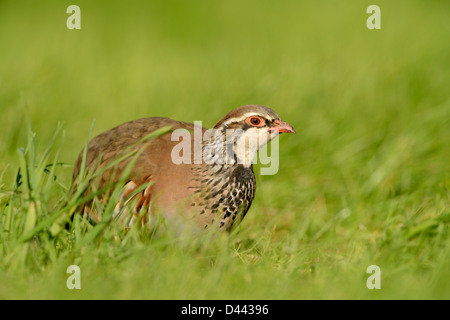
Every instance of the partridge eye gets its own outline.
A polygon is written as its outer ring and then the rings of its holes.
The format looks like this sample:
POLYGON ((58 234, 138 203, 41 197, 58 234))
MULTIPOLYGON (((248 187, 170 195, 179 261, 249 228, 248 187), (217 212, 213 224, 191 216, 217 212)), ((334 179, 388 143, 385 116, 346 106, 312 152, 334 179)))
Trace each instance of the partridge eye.
POLYGON ((264 123, 262 119, 258 117, 251 117, 247 119, 247 121, 250 125, 255 126, 260 126, 264 125, 264 123))
POLYGON ((259 118, 252 118, 251 121, 251 123, 255 125, 259 125, 261 121, 260 120, 259 118))

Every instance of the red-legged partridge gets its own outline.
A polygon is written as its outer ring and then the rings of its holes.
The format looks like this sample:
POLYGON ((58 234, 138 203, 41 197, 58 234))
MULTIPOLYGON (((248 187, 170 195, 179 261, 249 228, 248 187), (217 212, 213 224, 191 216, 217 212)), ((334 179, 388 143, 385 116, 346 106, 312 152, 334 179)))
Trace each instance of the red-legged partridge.
MULTIPOLYGON (((116 184, 119 180, 126 182, 116 206, 114 214, 119 215, 126 201, 130 200, 134 190, 143 184, 147 184, 146 188, 134 196, 137 201, 134 205, 133 213, 135 217, 144 210, 143 223, 158 211, 166 219, 173 217, 183 217, 182 222, 191 220, 202 229, 214 225, 224 230, 230 230, 235 222, 241 220, 249 209, 254 198, 256 185, 252 162, 259 148, 282 132, 296 133, 291 125, 282 121, 272 109, 259 105, 246 105, 229 112, 215 126, 213 131, 194 124, 158 117, 140 119, 122 124, 93 138, 88 145, 86 156, 84 176, 106 166, 128 149, 140 152, 134 159, 132 155, 103 171, 95 180, 91 181, 84 194, 116 184), (136 143, 156 130, 170 125, 170 130, 148 142, 136 143), (127 177, 123 180, 123 173, 129 162, 135 160, 127 177)), ((82 150, 75 165, 73 175, 73 188, 78 184, 83 156, 82 150)), ((100 219, 91 211, 93 221, 100 219)))

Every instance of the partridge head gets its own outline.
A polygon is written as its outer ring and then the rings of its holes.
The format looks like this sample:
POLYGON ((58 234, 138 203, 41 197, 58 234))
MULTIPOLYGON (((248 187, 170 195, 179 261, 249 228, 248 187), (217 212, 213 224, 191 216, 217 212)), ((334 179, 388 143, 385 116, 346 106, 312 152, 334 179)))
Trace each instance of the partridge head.
MULTIPOLYGON (((131 224, 140 216, 144 224, 159 212, 166 220, 181 218, 184 224, 190 222, 203 229, 214 225, 223 230, 229 230, 246 215, 254 198, 256 186, 252 163, 259 149, 281 133, 295 133, 293 127, 283 120, 270 108, 259 105, 246 105, 229 112, 210 130, 197 125, 165 118, 147 118, 136 120, 122 124, 93 138, 87 146, 85 165, 83 167, 83 150, 79 155, 73 171, 73 188, 77 186, 81 177, 98 170, 101 172, 85 191, 86 194, 118 183, 124 172, 128 173, 120 196, 116 205, 114 215, 127 219, 127 224, 131 224), (139 150, 138 154, 131 164, 129 158, 119 161, 114 166, 107 165, 121 156, 126 149, 139 150), (141 139, 154 131, 169 126, 171 130, 155 138, 148 143, 138 143, 141 139), (123 217, 125 204, 134 199, 132 214, 128 217, 123 217), (146 188, 137 194, 132 192, 144 183, 146 188), (131 170, 125 171, 128 165, 132 165, 131 170), (182 160, 174 158, 183 156, 182 160)), ((97 221, 101 219, 95 212, 89 210, 86 204, 83 209, 87 210, 93 220, 97 221)), ((106 191, 101 197, 107 200, 109 195, 106 191)))

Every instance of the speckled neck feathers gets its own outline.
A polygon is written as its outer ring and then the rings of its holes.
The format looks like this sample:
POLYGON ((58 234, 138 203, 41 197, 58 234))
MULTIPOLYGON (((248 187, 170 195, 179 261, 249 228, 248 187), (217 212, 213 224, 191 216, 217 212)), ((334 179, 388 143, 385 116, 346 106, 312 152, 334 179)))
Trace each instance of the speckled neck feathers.
POLYGON ((203 144, 204 164, 192 168, 196 184, 194 194, 197 195, 191 205, 204 208, 200 212, 201 215, 206 214, 213 220, 209 223, 218 223, 219 228, 227 230, 231 229, 235 221, 243 218, 249 209, 255 195, 256 183, 255 176, 252 165, 246 166, 238 163, 235 152, 227 152, 234 146, 225 144, 225 140, 217 136, 203 144))

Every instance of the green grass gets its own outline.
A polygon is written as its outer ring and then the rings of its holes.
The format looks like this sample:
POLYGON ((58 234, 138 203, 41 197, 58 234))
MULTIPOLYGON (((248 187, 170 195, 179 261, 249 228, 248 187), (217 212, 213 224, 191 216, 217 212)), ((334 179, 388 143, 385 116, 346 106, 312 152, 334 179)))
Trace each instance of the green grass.
MULTIPOLYGON (((82 13, 82 30, 67 30, 66 25, 68 1, 0 1, 0 277, 0 299, 58 298, 231 299, 450 299, 450 231, 450 97, 450 49, 448 21, 449 3, 445 1, 376 1, 381 9, 382 29, 370 31, 366 27, 368 1, 178 1, 99 2, 77 1, 82 13), (77 215, 69 231, 63 228, 77 201, 69 193, 73 164, 88 138, 91 124, 95 119, 94 135, 128 120, 151 116, 164 116, 187 121, 201 120, 210 128, 230 109, 249 103, 268 105, 297 130, 297 134, 280 137, 280 167, 277 176, 258 176, 256 198, 245 220, 231 235, 203 233, 195 237, 152 236, 137 228, 124 233, 112 220, 94 227, 77 215), (73 264, 81 266, 81 290, 68 290, 66 268, 73 264), (381 290, 368 290, 366 267, 375 264, 381 268, 381 290)), ((111 214, 111 206, 104 207, 105 214, 111 214)))

